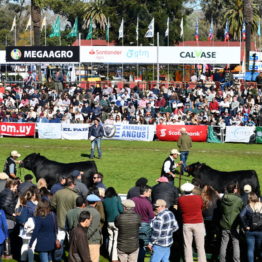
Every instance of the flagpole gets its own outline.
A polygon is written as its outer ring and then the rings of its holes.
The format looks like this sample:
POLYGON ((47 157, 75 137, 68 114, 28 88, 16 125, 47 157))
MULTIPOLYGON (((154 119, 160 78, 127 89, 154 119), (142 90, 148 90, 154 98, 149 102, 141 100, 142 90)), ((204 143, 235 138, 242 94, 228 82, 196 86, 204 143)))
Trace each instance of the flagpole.
POLYGON ((14 33, 14 41, 16 47, 16 26, 15 24, 14 33))
MULTIPOLYGON (((78 65, 79 67, 79 72, 78 70, 79 74, 79 85, 81 81, 81 70, 80 66, 81 68, 80 60, 78 65)), ((79 42, 78 45, 79 43, 79 48, 80 50, 81 42, 81 33, 78 34, 79 40, 78 38, 79 42)))
MULTIPOLYGON (((170 76, 169 75, 170 68, 169 68, 170 64, 168 63, 168 83, 170 82, 170 76)), ((167 42, 168 42, 167 44, 168 44, 168 47, 169 47, 169 31, 168 31, 168 38, 167 38, 167 42)), ((168 29, 169 30, 169 29, 168 29)))
POLYGON ((159 74, 159 32, 157 32, 157 87, 159 88, 160 75, 159 74))
MULTIPOLYGON (((137 29, 136 35, 137 33, 136 37, 137 47, 138 48, 139 35, 138 34, 139 30, 138 32, 139 28, 138 30, 139 20, 139 19, 137 16, 137 26, 136 31, 137 29)), ((138 59, 137 61, 137 67, 136 65, 137 74, 136 72, 137 78, 139 73, 138 63, 138 59)))
MULTIPOLYGON (((154 65, 154 61, 153 64, 152 71, 153 69, 152 76, 152 81, 156 80, 155 79, 154 65)), ((154 34, 153 36, 153 48, 154 46, 154 34)))
MULTIPOLYGON (((124 80, 124 71, 123 60, 122 63, 122 80, 124 80)), ((122 47, 123 49, 124 41, 124 36, 123 34, 122 41, 122 47)))
MULTIPOLYGON (((106 35, 107 33, 107 45, 109 48, 110 36, 110 31, 109 33, 110 27, 110 22, 108 17, 108 23, 107 27, 106 31, 107 29, 106 35)), ((107 80, 109 80, 109 62, 107 62, 107 80)))
POLYGON ((45 47, 46 45, 46 24, 45 26, 45 47))

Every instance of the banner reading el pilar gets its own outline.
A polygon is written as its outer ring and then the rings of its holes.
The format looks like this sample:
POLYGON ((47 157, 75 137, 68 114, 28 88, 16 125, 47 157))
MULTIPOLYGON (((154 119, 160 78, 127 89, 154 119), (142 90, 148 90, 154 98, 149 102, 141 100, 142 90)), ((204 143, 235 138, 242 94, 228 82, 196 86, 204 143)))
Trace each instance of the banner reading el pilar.
POLYGON ((6 46, 6 61, 15 63, 32 62, 38 63, 47 62, 58 62, 56 63, 65 62, 71 63, 75 62, 78 63, 80 60, 80 55, 79 46, 58 46, 54 47, 46 46, 26 46, 28 47, 20 46, 6 46))

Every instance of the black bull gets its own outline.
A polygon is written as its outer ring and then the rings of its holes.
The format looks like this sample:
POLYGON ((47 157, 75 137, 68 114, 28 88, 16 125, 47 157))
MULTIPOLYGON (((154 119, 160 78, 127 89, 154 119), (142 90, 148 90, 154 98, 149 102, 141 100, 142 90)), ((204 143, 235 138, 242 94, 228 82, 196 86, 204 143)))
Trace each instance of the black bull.
POLYGON ((187 166, 186 170, 188 174, 194 177, 192 182, 196 185, 202 187, 205 185, 210 185, 219 192, 224 192, 226 186, 230 183, 237 183, 242 193, 243 191, 243 187, 247 184, 251 185, 254 192, 260 196, 260 187, 257 175, 254 170, 244 170, 228 172, 224 172, 216 170, 202 163, 197 162, 187 166))
POLYGON ((82 178, 82 182, 88 185, 88 179, 91 173, 97 172, 97 168, 94 161, 88 161, 68 163, 60 163, 55 161, 49 160, 45 157, 39 154, 33 153, 24 158, 20 166, 32 171, 36 177, 37 182, 41 178, 45 178, 49 187, 58 181, 59 174, 66 177, 70 176, 72 171, 77 170, 85 172, 82 178))

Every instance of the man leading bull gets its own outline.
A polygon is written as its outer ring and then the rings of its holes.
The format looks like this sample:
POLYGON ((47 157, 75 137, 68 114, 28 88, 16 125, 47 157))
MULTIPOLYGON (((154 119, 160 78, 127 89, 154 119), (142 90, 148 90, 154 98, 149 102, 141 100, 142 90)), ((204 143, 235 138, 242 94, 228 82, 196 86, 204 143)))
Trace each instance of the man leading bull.
POLYGON ((8 175, 10 179, 13 179, 17 178, 16 173, 16 164, 20 164, 21 162, 20 160, 16 160, 22 155, 15 151, 15 150, 11 152, 9 157, 6 159, 3 172, 4 172, 8 175))
POLYGON ((175 163, 175 161, 178 157, 178 155, 180 155, 179 151, 176 149, 172 149, 170 152, 170 153, 169 157, 166 158, 163 164, 161 172, 161 176, 164 176, 168 178, 169 182, 173 185, 175 176, 176 176, 175 172, 175 168, 176 168, 181 165, 182 165, 182 161, 175 163))

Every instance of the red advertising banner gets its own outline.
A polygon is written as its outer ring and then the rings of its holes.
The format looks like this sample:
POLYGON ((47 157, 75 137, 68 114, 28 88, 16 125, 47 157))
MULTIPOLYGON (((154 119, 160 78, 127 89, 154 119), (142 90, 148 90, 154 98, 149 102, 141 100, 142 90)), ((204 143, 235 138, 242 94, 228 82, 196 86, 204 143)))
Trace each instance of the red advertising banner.
POLYGON ((201 126, 189 125, 183 126, 185 125, 157 125, 156 128, 156 135, 159 140, 166 141, 177 141, 179 138, 180 134, 180 130, 182 127, 186 128, 188 134, 194 142, 205 142, 207 139, 208 130, 208 126, 202 125, 201 126))
POLYGON ((5 122, 7 123, 0 123, 0 133, 1 135, 12 136, 34 136, 35 132, 35 123, 9 123, 5 122))

